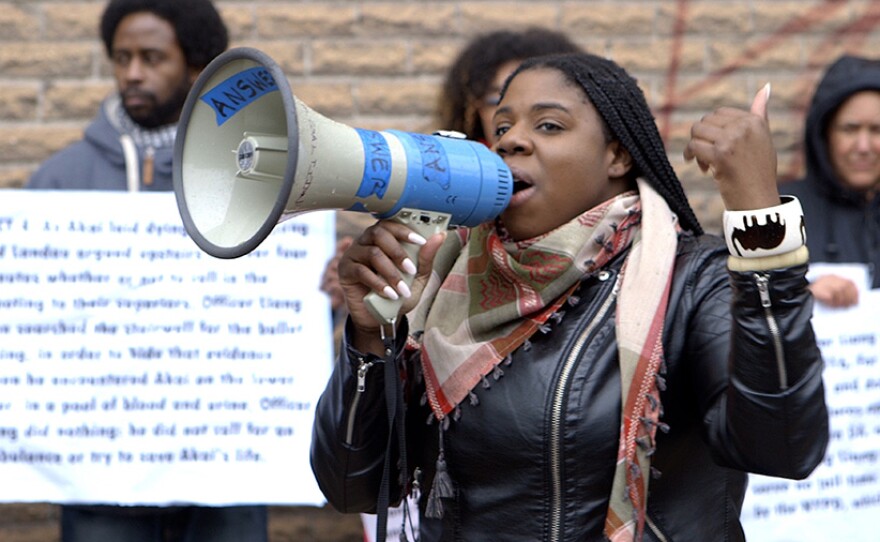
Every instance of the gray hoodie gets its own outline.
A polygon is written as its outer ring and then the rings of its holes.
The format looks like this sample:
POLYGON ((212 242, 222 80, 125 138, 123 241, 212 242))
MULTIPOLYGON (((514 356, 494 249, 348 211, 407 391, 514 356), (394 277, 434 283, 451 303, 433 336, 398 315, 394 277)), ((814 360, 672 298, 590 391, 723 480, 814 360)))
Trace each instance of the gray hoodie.
POLYGON ((42 189, 105 190, 143 190, 168 191, 173 189, 172 176, 172 165, 173 145, 155 146, 147 144, 137 145, 119 120, 119 95, 113 95, 104 101, 96 117, 86 129, 83 139, 59 151, 44 161, 28 182, 27 188, 42 189), (152 165, 144 167, 145 159, 152 154, 152 165))

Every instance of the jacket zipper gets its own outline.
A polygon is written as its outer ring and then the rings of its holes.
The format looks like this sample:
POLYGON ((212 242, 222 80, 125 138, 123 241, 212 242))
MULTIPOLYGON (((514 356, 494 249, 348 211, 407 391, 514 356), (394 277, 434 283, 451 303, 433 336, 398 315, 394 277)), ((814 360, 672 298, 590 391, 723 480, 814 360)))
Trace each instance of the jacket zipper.
POLYGON ((778 324, 771 310, 771 300, 769 292, 769 278, 767 274, 760 273, 756 273, 755 278, 762 306, 764 310, 775 354, 779 377, 779 384, 781 391, 789 388, 788 384, 787 373, 783 348, 778 324))
POLYGON ((359 358, 359 364, 357 370, 357 385, 354 397, 350 406, 346 427, 345 445, 351 445, 357 408, 360 400, 366 388, 365 384, 367 372, 375 363, 375 361, 368 361, 363 358, 359 358))
POLYGON ((562 509, 561 451, 562 445, 561 422, 565 392, 572 371, 582 349, 597 326, 602 323, 609 308, 616 298, 619 291, 620 279, 618 275, 613 286, 612 292, 604 301, 596 314, 578 337, 565 361, 554 391, 551 412, 550 437, 551 501, 550 541, 554 542, 560 539, 562 509))

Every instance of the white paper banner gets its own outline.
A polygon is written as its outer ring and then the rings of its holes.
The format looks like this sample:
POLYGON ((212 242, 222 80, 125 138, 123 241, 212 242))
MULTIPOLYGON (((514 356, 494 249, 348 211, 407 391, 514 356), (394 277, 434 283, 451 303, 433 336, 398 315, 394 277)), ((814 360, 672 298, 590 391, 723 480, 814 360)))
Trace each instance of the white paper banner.
POLYGON ((333 212, 308 213, 280 224, 258 249, 239 259, 221 260, 204 253, 185 234, 173 193, 139 193, 5 190, 0 197, 0 480, 0 502, 28 502, 142 504, 323 504, 309 465, 308 453, 315 402, 325 386, 333 362, 329 302, 317 287, 334 245, 333 212))
MULTIPOLYGON (((813 323, 825 363, 823 375, 830 421, 830 440, 824 461, 805 481, 795 481, 751 474, 741 519, 749 542, 826 542, 832 540, 876 540, 876 520, 880 507, 880 290, 866 291, 865 270, 852 274, 852 266, 836 269, 837 274, 851 278, 860 286, 859 306, 844 310, 816 306, 813 323)), ((835 269, 822 265, 823 272, 835 269)))

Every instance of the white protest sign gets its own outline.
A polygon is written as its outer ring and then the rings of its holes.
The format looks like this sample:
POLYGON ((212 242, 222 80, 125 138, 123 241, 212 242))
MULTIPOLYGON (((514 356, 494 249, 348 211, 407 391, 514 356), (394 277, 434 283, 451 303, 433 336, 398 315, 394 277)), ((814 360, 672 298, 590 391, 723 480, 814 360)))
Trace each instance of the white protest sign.
POLYGON ((314 407, 332 368, 332 345, 329 301, 319 290, 319 279, 334 247, 333 212, 308 213, 281 223, 255 251, 239 259, 221 260, 204 253, 185 234, 173 193, 139 193, 6 190, 0 197, 0 479, 0 502, 30 502, 138 504, 323 504, 307 459, 314 407))
POLYGON ((806 480, 796 481, 751 474, 741 519, 749 542, 799 542, 871 539, 880 505, 880 291, 861 291, 859 307, 831 311, 820 309, 814 312, 813 324, 825 364, 823 376, 829 413, 830 440, 824 460, 806 480))

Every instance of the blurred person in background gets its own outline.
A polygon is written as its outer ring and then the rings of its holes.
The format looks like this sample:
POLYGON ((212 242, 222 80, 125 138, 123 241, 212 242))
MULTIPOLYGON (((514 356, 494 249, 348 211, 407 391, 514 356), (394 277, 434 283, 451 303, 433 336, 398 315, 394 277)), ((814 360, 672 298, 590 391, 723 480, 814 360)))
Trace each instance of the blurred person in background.
MULTIPOLYGON (((780 185, 780 191, 798 197, 802 204, 808 233, 807 240, 811 262, 834 263, 858 263, 867 264, 871 288, 880 288, 880 198, 877 191, 880 186, 880 60, 849 55, 843 55, 830 65, 817 86, 805 121, 804 144, 806 175, 801 181, 780 185)), ((810 288, 817 300, 832 307, 849 307, 858 303, 858 289, 850 279, 834 274, 813 277, 810 288)))
POLYGON ((444 79, 435 115, 440 129, 461 132, 469 139, 481 141, 490 146, 494 142, 491 121, 498 103, 502 86, 507 78, 523 60, 533 57, 551 54, 581 52, 580 48, 563 33, 534 26, 523 31, 509 30, 499 30, 481 34, 471 39, 459 53, 448 70, 444 79))

